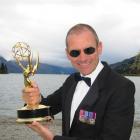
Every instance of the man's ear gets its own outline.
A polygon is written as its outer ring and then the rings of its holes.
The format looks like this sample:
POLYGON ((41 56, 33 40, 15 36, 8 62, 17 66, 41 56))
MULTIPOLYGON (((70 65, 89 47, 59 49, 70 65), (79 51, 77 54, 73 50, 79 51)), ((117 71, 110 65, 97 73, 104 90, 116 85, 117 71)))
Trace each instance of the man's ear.
POLYGON ((69 53, 68 52, 68 48, 66 46, 65 51, 68 59, 70 59, 69 53))
POLYGON ((101 40, 98 44, 97 50, 98 48, 98 54, 101 55, 102 53, 103 46, 101 40))

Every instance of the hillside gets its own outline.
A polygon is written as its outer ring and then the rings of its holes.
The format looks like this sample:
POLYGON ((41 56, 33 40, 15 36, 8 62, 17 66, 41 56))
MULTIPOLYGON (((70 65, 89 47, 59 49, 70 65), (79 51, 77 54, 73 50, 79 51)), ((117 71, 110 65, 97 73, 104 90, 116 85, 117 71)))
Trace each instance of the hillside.
POLYGON ((120 62, 113 64, 110 65, 112 69, 113 69, 117 72, 124 75, 136 75, 140 76, 140 53, 137 54, 137 55, 128 59, 126 59, 120 62))

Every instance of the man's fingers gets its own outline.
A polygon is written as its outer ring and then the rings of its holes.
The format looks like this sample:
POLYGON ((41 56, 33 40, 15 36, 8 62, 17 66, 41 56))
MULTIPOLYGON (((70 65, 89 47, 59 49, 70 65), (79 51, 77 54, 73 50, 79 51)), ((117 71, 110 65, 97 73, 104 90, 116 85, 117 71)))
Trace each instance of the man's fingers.
POLYGON ((28 127, 33 128, 35 127, 40 129, 41 128, 41 124, 39 122, 35 121, 34 120, 31 124, 27 124, 28 127))
POLYGON ((36 121, 34 121, 30 124, 27 124, 28 127, 38 132, 43 132, 49 129, 48 128, 47 126, 43 126, 43 125, 36 121))
POLYGON ((35 81, 33 81, 32 80, 31 85, 33 88, 38 88, 38 86, 35 81))
POLYGON ((41 102, 39 101, 41 100, 40 97, 40 91, 36 83, 32 81, 31 83, 32 85, 33 86, 29 87, 28 86, 23 89, 22 92, 22 98, 25 102, 26 104, 31 105, 35 105, 41 102))
POLYGON ((28 127, 37 132, 39 133, 37 134, 39 134, 45 139, 49 140, 53 140, 54 136, 52 132, 48 129, 47 125, 45 126, 38 122, 34 121, 30 124, 27 124, 28 127))
POLYGON ((36 92, 38 90, 36 88, 28 87, 25 88, 21 91, 24 93, 36 92))

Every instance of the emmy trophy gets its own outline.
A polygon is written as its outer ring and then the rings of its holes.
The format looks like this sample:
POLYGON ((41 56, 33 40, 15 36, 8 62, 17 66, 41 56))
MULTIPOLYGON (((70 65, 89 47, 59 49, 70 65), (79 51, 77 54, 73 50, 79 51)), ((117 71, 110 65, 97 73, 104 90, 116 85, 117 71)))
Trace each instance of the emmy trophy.
MULTIPOLYGON (((29 77, 34 75, 38 68, 39 64, 39 56, 38 54, 36 62, 33 66, 33 62, 32 58, 33 56, 29 45, 23 42, 19 42, 15 44, 12 49, 13 56, 15 59, 17 63, 21 68, 23 70, 24 82, 25 87, 32 87, 31 80, 30 81, 29 77)), ((31 123, 33 121, 48 121, 46 117, 51 118, 50 115, 50 106, 47 106, 39 104, 34 105, 30 104, 25 105, 27 106, 22 107, 22 108, 17 110, 17 114, 18 118, 16 121, 19 123, 31 123)))

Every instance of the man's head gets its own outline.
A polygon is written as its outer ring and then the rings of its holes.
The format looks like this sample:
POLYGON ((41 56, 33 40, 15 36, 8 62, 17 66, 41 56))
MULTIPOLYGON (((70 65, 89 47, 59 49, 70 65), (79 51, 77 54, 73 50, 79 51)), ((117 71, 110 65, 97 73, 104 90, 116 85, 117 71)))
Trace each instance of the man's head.
POLYGON ((89 74, 93 71, 94 71, 99 61, 99 57, 102 51, 102 43, 100 42, 98 37, 94 29, 90 26, 86 24, 78 24, 74 26, 68 31, 66 38, 66 51, 68 59, 70 60, 72 64, 78 71, 84 75, 88 75, 89 74))

